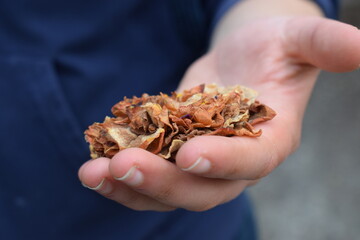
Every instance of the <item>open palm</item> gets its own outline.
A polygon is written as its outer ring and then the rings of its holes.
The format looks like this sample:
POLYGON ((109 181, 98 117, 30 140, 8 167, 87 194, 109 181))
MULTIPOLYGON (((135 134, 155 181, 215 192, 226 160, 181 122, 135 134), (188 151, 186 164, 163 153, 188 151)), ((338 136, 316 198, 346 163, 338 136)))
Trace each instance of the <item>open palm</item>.
POLYGON ((268 174, 296 149, 300 139, 302 119, 309 98, 320 69, 339 72, 356 69, 360 63, 360 33, 356 28, 338 22, 317 18, 301 17, 297 18, 275 18, 259 21, 243 27, 217 44, 210 52, 191 65, 180 85, 180 89, 189 88, 202 83, 215 83, 226 86, 240 84, 253 88, 259 92, 259 100, 273 108, 278 114, 272 121, 257 125, 264 130, 260 138, 204 136, 194 138, 182 146, 177 155, 175 165, 141 149, 134 148, 121 151, 111 159, 101 158, 90 161, 84 164, 79 171, 79 176, 82 182, 106 197, 136 210, 152 210, 165 211, 180 208, 197 211, 206 210, 235 198, 248 186, 268 174))

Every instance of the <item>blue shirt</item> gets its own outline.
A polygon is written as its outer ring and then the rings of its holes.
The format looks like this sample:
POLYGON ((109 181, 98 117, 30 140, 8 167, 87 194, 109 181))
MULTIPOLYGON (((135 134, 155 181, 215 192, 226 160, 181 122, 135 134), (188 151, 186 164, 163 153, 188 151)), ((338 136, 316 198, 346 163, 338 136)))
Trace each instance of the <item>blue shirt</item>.
MULTIPOLYGON (((203 1, 187 0, 171 1, 111 0, 107 1, 89 0, 30 0, 4 1, 0 2, 0 160, 0 239, 186 239, 232 239, 236 236, 242 239, 255 239, 255 233, 250 204, 244 193, 231 202, 202 213, 193 213, 181 209, 167 213, 133 211, 82 187, 77 177, 77 170, 89 157, 88 147, 84 140, 83 131, 95 121, 102 121, 105 115, 109 115, 111 106, 125 96, 139 95, 144 92, 155 94, 174 90, 186 68, 206 50, 208 38, 213 27, 223 14, 237 0, 215 0, 203 1)), ((334 0, 318 0, 328 16, 335 16, 334 0)))

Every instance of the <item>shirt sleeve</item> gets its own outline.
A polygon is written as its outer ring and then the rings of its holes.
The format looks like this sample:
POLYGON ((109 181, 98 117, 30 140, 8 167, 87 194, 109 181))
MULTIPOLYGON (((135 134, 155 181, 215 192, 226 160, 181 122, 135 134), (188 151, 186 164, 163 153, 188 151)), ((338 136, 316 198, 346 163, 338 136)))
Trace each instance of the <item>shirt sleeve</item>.
POLYGON ((334 19, 338 19, 339 15, 339 5, 340 0, 315 0, 313 1, 319 5, 319 6, 323 11, 326 17, 334 19))
POLYGON ((241 1, 242 0, 208 0, 207 2, 206 0, 205 10, 207 17, 208 15, 208 20, 210 33, 213 31, 216 25, 225 14, 228 10, 229 10, 237 3, 241 1))
MULTIPOLYGON (((225 14, 232 7, 238 2, 242 1, 240 0, 208 0, 206 5, 205 8, 208 16, 210 16, 210 21, 209 19, 210 27, 211 32, 215 26, 225 14)), ((316 5, 317 3, 324 13, 326 17, 330 18, 337 19, 339 14, 339 0, 312 0, 316 3, 316 5)))

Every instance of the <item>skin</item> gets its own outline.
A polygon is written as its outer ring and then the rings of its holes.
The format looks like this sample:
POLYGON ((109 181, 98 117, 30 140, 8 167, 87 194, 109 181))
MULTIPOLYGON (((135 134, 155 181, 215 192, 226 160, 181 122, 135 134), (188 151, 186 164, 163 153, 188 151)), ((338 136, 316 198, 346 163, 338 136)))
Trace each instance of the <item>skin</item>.
POLYGON ((353 26, 315 16, 321 14, 318 8, 308 1, 294 0, 249 0, 236 5, 223 19, 214 32, 211 50, 189 68, 180 85, 179 90, 192 87, 201 83, 216 83, 220 85, 231 85, 240 84, 256 89, 259 93, 259 100, 276 110, 277 116, 271 121, 256 126, 264 131, 260 138, 204 136, 197 137, 184 144, 177 154, 176 165, 146 151, 135 148, 123 150, 111 159, 100 158, 86 162, 79 170, 79 178, 84 185, 106 197, 130 208, 137 210, 169 211, 178 208, 182 208, 193 211, 205 211, 235 198, 247 187, 255 183, 267 175, 296 150, 300 142, 302 121, 305 109, 313 87, 321 69, 334 72, 344 72, 358 69, 360 62, 360 31, 353 26), (273 4, 273 2, 283 2, 283 4, 273 4))

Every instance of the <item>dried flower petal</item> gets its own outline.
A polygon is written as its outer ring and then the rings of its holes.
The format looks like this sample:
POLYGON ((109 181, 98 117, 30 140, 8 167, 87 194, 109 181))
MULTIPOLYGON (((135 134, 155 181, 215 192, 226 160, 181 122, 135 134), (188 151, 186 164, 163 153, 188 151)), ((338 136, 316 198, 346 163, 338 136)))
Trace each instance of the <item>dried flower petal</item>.
POLYGON ((144 94, 140 97, 126 98, 113 106, 112 111, 114 118, 106 117, 104 123, 93 123, 85 133, 85 140, 90 143, 91 158, 114 156, 117 152, 130 147, 140 147, 169 160, 173 161, 178 150, 186 141, 196 136, 205 135, 260 137, 262 130, 256 130, 253 125, 272 119, 276 114, 271 108, 255 100, 257 95, 256 91, 242 86, 220 87, 214 84, 207 85, 203 84, 181 93, 174 93, 170 96, 166 94, 151 96, 144 94))

